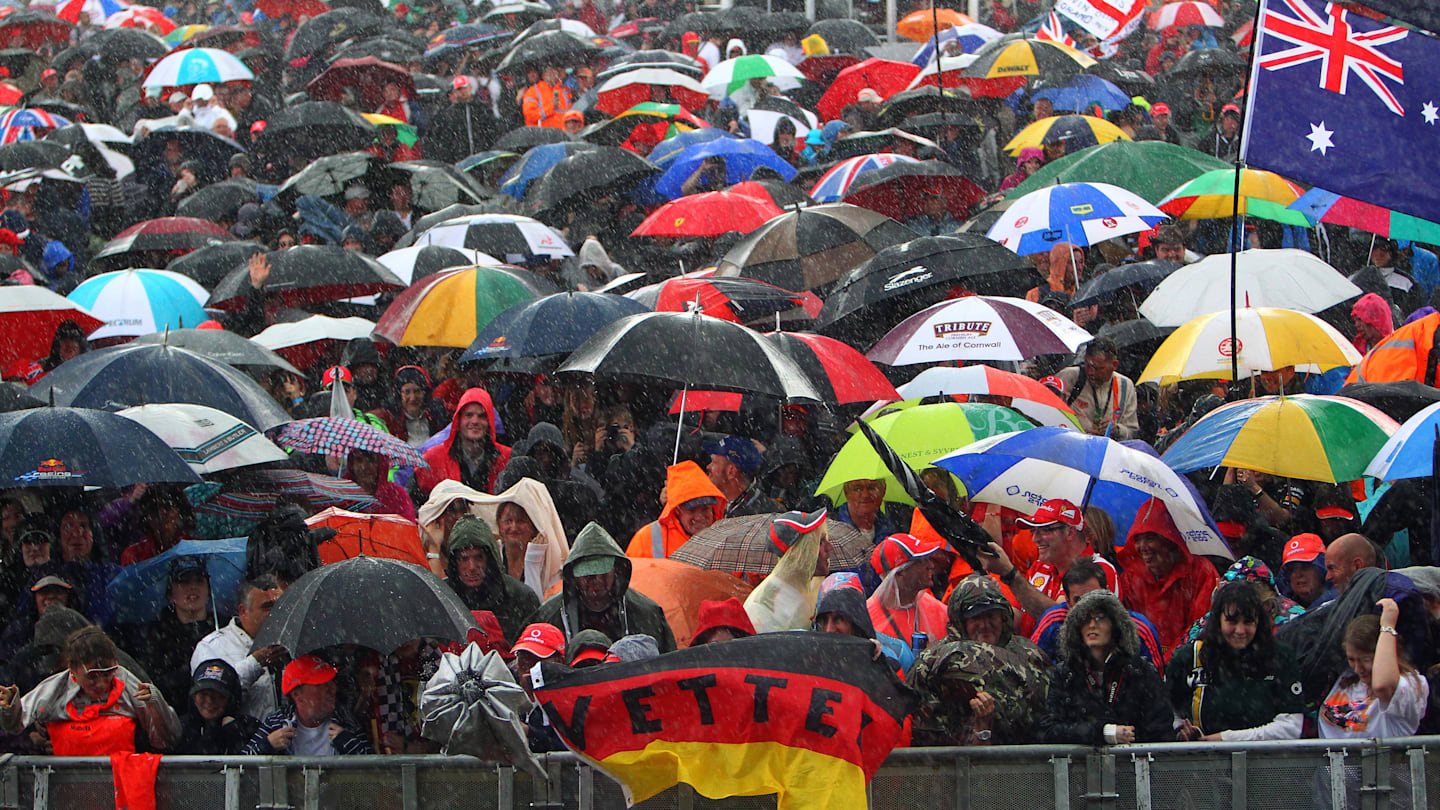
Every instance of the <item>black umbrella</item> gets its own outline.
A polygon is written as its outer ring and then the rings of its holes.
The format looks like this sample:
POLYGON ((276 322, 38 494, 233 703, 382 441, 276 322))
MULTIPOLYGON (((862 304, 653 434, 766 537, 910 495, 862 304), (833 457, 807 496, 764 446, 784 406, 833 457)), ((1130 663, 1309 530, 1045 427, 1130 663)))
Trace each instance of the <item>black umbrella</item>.
POLYGON ((41 140, 21 141, 0 146, 0 171, 8 172, 34 168, 39 169, 57 169, 70 155, 70 151, 62 144, 47 139, 41 140))
POLYGON ((883 215, 857 206, 842 204, 825 204, 790 211, 769 221, 745 237, 723 257, 716 273, 721 276, 743 276, 760 280, 791 290, 813 290, 822 295, 849 269, 872 257, 880 250, 915 239, 915 232, 883 215))
POLYGON ((1156 326, 1147 319, 1140 318, 1127 321, 1106 324, 1097 332, 1097 336, 1108 337, 1115 342, 1122 358, 1135 358, 1131 360, 1122 360, 1121 373, 1132 378, 1138 378, 1143 371, 1144 360, 1150 357, 1176 328, 1172 327, 1162 328, 1156 326))
MULTIPOLYGON (((265 286, 266 297, 277 298, 287 306, 300 307, 320 302, 368 295, 402 289, 406 286, 394 273, 372 258, 358 252, 331 245, 301 245, 269 254, 270 274, 265 286)), ((214 288, 207 306, 225 310, 237 310, 243 307, 250 288, 248 267, 242 266, 235 269, 214 288)))
POLYGON ((971 99, 959 96, 952 90, 942 90, 936 86, 927 85, 915 89, 902 91, 890 97, 881 108, 878 116, 879 126, 884 127, 900 126, 907 118, 927 113, 942 112, 973 116, 978 115, 980 111, 979 104, 971 99))
POLYGON ((1214 76, 1223 75, 1239 75, 1247 69, 1248 61, 1244 56, 1223 48, 1206 48, 1187 52, 1162 79, 1167 80, 1174 78, 1189 79, 1202 74, 1214 76))
POLYGON ((984 295, 1021 296, 1040 281, 1032 265, 993 240, 977 234, 958 234, 949 236, 925 237, 884 249, 843 276, 828 295, 817 322, 818 331, 831 336, 843 336, 855 345, 869 346, 906 317, 951 296, 957 287, 984 295))
POLYGON ((90 110, 82 105, 59 99, 36 99, 32 98, 26 102, 26 108, 31 109, 38 109, 74 121, 90 115, 90 110))
POLYGON ((314 55, 323 53, 329 46, 350 39, 355 39, 385 34, 389 28, 386 20, 353 8, 338 8, 309 19, 296 28, 286 48, 285 59, 307 61, 314 55))
POLYGON ((1158 259, 1118 266, 1087 282, 1077 290, 1072 301, 1073 307, 1107 302, 1113 299, 1118 292, 1129 287, 1140 287, 1148 292, 1181 266, 1175 262, 1158 259))
POLYGON ((374 126, 359 114, 336 103, 328 102, 305 102, 284 107, 271 116, 255 141, 255 152, 275 156, 282 166, 289 165, 290 158, 297 157, 307 161, 323 156, 361 150, 369 146, 374 136, 374 126))
POLYGON ((434 226, 446 221, 476 214, 499 212, 494 205, 476 205, 454 204, 413 221, 412 228, 395 243, 395 249, 403 248, 412 246, 420 235, 434 226))
POLYGON ((555 17, 554 9, 544 3, 530 2, 523 0, 512 0, 494 5, 481 19, 487 23, 520 29, 537 21, 555 17))
POLYGON ((165 403, 191 403, 216 408, 262 430, 290 420, 289 416, 261 386, 245 374, 225 364, 184 349, 162 345, 137 345, 125 344, 88 352, 62 364, 44 378, 37 390, 52 393, 57 404, 115 410, 137 405, 165 403))
POLYGON ((18 487, 122 487, 140 483, 169 482, 200 483, 199 477, 180 456, 155 434, 134 421, 106 411, 67 407, 43 407, 0 414, 0 479, 18 487))
POLYGON ((406 179, 411 187, 415 205, 424 209, 433 210, 459 203, 481 202, 488 196, 468 177, 457 170, 453 165, 431 160, 403 161, 390 164, 392 183, 396 177, 406 179))
POLYGON ((149 345, 156 344, 181 348, 231 366, 263 370, 278 369, 300 376, 304 375, 280 355, 236 333, 221 329, 182 328, 143 335, 134 339, 129 345, 149 345))
POLYGON ((154 34, 135 28, 104 28, 90 33, 81 42, 80 48, 96 55, 104 62, 119 62, 135 59, 147 61, 159 59, 169 52, 170 46, 154 34))
POLYGON ((686 55, 670 51, 656 50, 638 51, 613 60, 605 69, 596 75, 597 85, 614 76, 633 70, 644 68, 658 68, 674 70, 698 79, 704 76, 705 71, 703 65, 697 60, 686 55))
POLYGON ((1143 95, 1154 87, 1155 79, 1142 70, 1126 67, 1112 59, 1103 59, 1084 71, 1089 74, 1100 77, 1118 86, 1128 95, 1143 95))
POLYGON ((522 71, 528 67, 577 64, 601 49, 592 42, 564 30, 549 30, 532 35, 512 45, 510 50, 497 66, 497 70, 504 72, 522 71))
POLYGON ((672 40, 676 42, 680 41, 684 33, 693 31, 703 36, 708 33, 726 30, 724 21, 719 13, 697 11, 682 14, 667 25, 661 36, 662 41, 672 40))
POLYGON ((1440 388, 1433 387, 1414 380, 1397 382, 1371 383, 1351 383, 1340 388, 1339 395, 1370 404, 1401 422, 1405 421, 1428 406, 1440 401, 1440 388))
POLYGON ((269 252, 264 246, 254 241, 229 241, 207 245, 177 258, 166 265, 165 269, 180 273, 193 279, 206 289, 212 289, 237 267, 244 267, 252 254, 269 252))
POLYGON ((371 153, 362 151, 352 151, 321 157, 309 163, 305 168, 288 178, 281 186, 276 196, 282 200, 291 201, 300 195, 327 196, 341 193, 353 181, 366 178, 365 186, 378 185, 378 178, 387 163, 384 159, 371 153))
POLYGON ((45 406, 45 402, 31 395, 25 385, 13 382, 0 383, 0 412, 6 413, 45 406))
POLYGON ((176 208, 177 215, 205 219, 213 221, 234 219, 237 211, 243 204, 259 201, 257 185, 254 180, 242 177, 211 184, 201 188, 180 202, 176 208))
POLYGON ((821 396, 803 370, 759 333, 736 323, 695 313, 657 312, 627 316, 602 327, 570 356, 556 373, 587 373, 602 377, 634 380, 678 387, 760 394, 782 399, 821 401, 821 396))
MULTIPOLYGON (((6 48, 0 51, 0 67, 4 67, 10 82, 26 90, 32 90, 39 86, 39 77, 43 68, 51 66, 42 55, 26 48, 6 48)), ((53 63, 57 68, 65 63, 60 59, 65 56, 65 51, 57 54, 53 63)), ((83 59, 87 57, 83 54, 75 54, 70 58, 83 59)))
POLYGON ((527 126, 511 130, 497 138, 492 147, 493 149, 521 153, 533 147, 545 144, 568 142, 569 138, 563 130, 552 127, 535 127, 527 126))
POLYGON ((414 639, 429 638, 463 642, 475 622, 467 607, 447 584, 429 571, 414 564, 386 558, 358 557, 313 569, 292 583, 275 605, 253 643, 252 650, 278 644, 297 656, 335 645, 356 645, 386 654, 414 639))
POLYGON ((829 19, 818 21, 808 28, 807 35, 817 35, 822 36, 831 54, 849 54, 864 56, 866 47, 881 45, 881 41, 868 27, 856 20, 850 19, 829 19))
POLYGON ((399 64, 407 64, 421 60, 425 50, 409 42, 386 36, 350 42, 338 49, 330 59, 331 63, 343 58, 355 58, 374 57, 384 61, 399 64))
POLYGON ((525 195, 525 207, 532 213, 556 213, 579 206, 594 205, 603 198, 612 194, 629 190, 645 178, 660 173, 658 167, 631 151, 617 147, 598 146, 593 149, 580 151, 563 158, 539 178, 528 185, 525 195))
POLYGON ((812 23, 804 14, 793 12, 779 12, 757 13, 754 9, 737 6, 733 6, 720 14, 723 20, 728 20, 736 24, 735 29, 748 37, 752 36, 758 39, 777 40, 787 33, 793 33, 803 37, 812 23))

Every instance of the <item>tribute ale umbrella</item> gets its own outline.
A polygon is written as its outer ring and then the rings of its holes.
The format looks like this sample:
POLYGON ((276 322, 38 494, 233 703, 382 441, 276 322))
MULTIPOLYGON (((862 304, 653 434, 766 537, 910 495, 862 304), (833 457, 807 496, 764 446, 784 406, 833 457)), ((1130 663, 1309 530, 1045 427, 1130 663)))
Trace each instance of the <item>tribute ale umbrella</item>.
MULTIPOLYGON (((1250 249, 1236 255, 1235 303, 1239 306, 1268 307, 1316 313, 1362 294, 1361 290, 1336 269, 1308 252, 1295 249, 1250 249)), ((1139 313, 1158 326, 1178 326, 1201 316, 1231 308, 1230 268, 1232 256, 1228 254, 1217 254, 1181 268, 1162 281, 1140 306, 1139 313)))
POLYGON ((501 312, 482 329, 460 361, 564 355, 574 351, 603 326, 622 317, 648 311, 644 304, 621 295, 581 292, 562 292, 520 302, 501 312))
MULTIPOLYGON (((404 284, 387 268, 375 260, 358 252, 331 245, 302 245, 271 253, 267 256, 271 271, 265 286, 265 295, 277 298, 287 306, 301 307, 319 302, 374 294, 404 288, 404 284)), ((208 306, 223 310, 237 310, 243 307, 250 288, 248 267, 242 266, 232 271, 211 293, 208 306)))
POLYGON ((87 279, 67 296, 104 321, 104 325, 88 336, 92 340, 117 337, 131 337, 187 326, 193 327, 208 319, 202 306, 208 294, 203 287, 184 275, 168 271, 148 269, 130 269, 103 273, 87 279))
POLYGON ((48 356, 57 327, 67 321, 73 322, 86 334, 92 333, 105 323, 82 306, 43 287, 23 285, 0 287, 0 368, 7 370, 18 360, 36 360, 48 356))
POLYGON ((159 437, 136 422, 106 411, 69 407, 45 407, 0 414, 0 479, 19 487, 122 487, 138 483, 176 482, 197 483, 200 477, 159 437))
POLYGON ((939 303, 912 315, 885 335, 867 354, 872 361, 889 365, 906 365, 947 360, 1022 360, 1045 354, 1071 354, 1093 338, 1091 334, 1070 320, 1048 308, 1024 299, 982 296, 977 295, 939 303))
POLYGON ((119 410, 119 415, 136 422, 157 435, 170 447, 200 476, 252 465, 285 461, 290 457, 255 428, 231 415, 209 407, 190 404, 150 404, 119 410))
POLYGON ((473 343, 479 331, 510 306, 556 291, 553 285, 519 268, 475 266, 445 270, 422 279, 399 294, 375 325, 374 335, 397 345, 468 347, 473 343))
POLYGON ((847 270, 872 257, 882 249, 915 239, 915 232, 883 215, 860 207, 836 203, 796 209, 773 219, 746 236, 722 258, 717 270, 719 276, 746 276, 794 290, 814 290, 823 295, 847 270))
POLYGON ((253 341, 231 331, 215 328, 182 328, 162 331, 140 336, 131 341, 132 345, 164 344, 185 349, 231 366, 261 370, 279 369, 299 376, 301 372, 283 357, 253 341))

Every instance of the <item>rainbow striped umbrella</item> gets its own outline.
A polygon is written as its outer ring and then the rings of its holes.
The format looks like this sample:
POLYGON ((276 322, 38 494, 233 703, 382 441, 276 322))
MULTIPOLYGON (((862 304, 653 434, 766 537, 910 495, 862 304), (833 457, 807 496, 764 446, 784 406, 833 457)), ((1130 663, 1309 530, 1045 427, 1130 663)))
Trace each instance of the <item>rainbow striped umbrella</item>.
POLYGON ((1304 227, 1310 227, 1310 221, 1301 213, 1287 208, 1304 193, 1303 189, 1279 175, 1259 169, 1242 168, 1237 213, 1235 189, 1235 169, 1226 168, 1206 172, 1174 190, 1156 205, 1163 211, 1181 219, 1230 218, 1233 213, 1304 227))
POLYGON ((473 343, 478 333, 498 315, 513 305, 556 291, 537 277, 517 268, 478 266, 445 270, 423 278, 401 293, 377 322, 374 334, 397 345, 468 347, 473 343))
POLYGON ((894 153, 877 153, 858 156, 841 161, 825 173, 810 191, 810 196, 818 202, 842 202, 849 189, 859 176, 865 172, 885 167, 898 162, 919 163, 918 159, 894 153))
POLYGON ((1293 210, 1300 211, 1312 224, 1329 223, 1351 227, 1392 239, 1407 239, 1433 244, 1440 243, 1440 223, 1422 219, 1330 192, 1317 187, 1309 190, 1288 207, 1293 210))
POLYGON ((1400 426, 1395 420, 1370 405, 1346 397, 1299 395, 1248 399, 1222 406, 1201 418, 1163 455, 1164 462, 1181 474, 1219 466, 1254 470, 1278 476, 1335 483, 1361 479, 1369 465, 1400 426))

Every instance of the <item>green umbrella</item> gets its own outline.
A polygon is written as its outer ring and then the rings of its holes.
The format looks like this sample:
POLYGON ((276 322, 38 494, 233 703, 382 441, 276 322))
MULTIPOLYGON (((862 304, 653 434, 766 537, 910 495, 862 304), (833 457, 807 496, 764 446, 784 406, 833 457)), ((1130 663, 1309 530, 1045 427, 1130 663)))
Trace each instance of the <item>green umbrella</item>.
POLYGON ((1135 141, 1120 140, 1080 150, 1043 166, 1035 174, 1006 194, 1011 201, 1050 184, 1077 182, 1105 182, 1132 191, 1150 203, 1157 203, 1173 190, 1208 171, 1231 168, 1229 164, 1195 150, 1160 141, 1135 141))

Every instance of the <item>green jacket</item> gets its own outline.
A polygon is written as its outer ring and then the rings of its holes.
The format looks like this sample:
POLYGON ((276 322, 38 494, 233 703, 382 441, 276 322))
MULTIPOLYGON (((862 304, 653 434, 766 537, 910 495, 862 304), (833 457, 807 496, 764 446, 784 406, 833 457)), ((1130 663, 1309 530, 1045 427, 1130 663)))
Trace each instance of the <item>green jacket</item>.
POLYGON ((516 641, 526 624, 525 619, 539 606, 539 600, 532 589, 504 572, 504 564, 498 543, 488 525, 474 515, 465 515, 458 520, 452 529, 448 543, 449 553, 446 568, 447 582, 471 611, 491 611, 496 615, 507 640, 516 641), (461 551, 478 547, 487 557, 485 576, 480 586, 472 588, 464 585, 459 578, 456 557, 461 551))
POLYGON ((597 523, 591 522, 580 531, 571 547, 562 572, 562 592, 546 600, 529 618, 529 623, 549 623, 561 629, 567 641, 583 629, 597 629, 613 641, 630 634, 645 634, 655 638, 661 653, 675 650, 677 646, 673 633, 660 606, 647 597, 629 588, 632 564, 612 537, 597 523), (603 611, 590 611, 580 599, 574 569, 581 561, 598 557, 613 557, 615 577, 609 606, 603 611))

